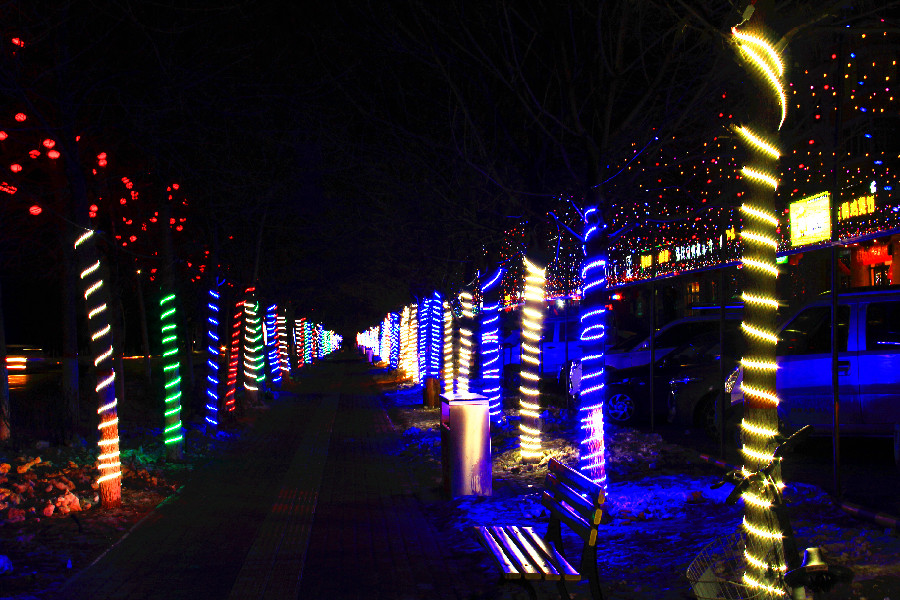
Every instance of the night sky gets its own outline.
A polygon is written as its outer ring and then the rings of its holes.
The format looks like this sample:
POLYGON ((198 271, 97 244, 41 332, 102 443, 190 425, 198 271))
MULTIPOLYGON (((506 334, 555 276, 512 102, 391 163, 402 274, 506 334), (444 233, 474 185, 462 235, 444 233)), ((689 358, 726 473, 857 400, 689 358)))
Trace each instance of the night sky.
MULTIPOLYGON (((380 321, 384 315, 438 289, 448 294, 498 262, 504 231, 526 221, 525 247, 546 252, 537 231, 548 231, 548 212, 563 194, 583 202, 585 190, 597 191, 643 146, 661 154, 665 143, 697 147, 715 124, 721 101, 716 87, 738 70, 722 37, 739 9, 712 1, 688 8, 661 0, 631 3, 490 2, 285 3, 279 2, 176 3, 162 2, 11 2, 4 17, 0 87, 7 107, 0 114, 0 126, 9 136, 0 145, 6 163, 21 162, 27 168, 2 180, 20 189, 4 203, 0 228, 0 270, 10 342, 26 341, 20 307, 55 306, 60 277, 59 239, 67 221, 85 219, 72 197, 71 173, 44 157, 29 159, 26 153, 48 138, 64 140, 57 146, 67 157, 76 151, 87 180, 87 201, 100 207, 91 225, 104 234, 126 304, 135 293, 125 274, 159 267, 159 211, 169 193, 182 231, 173 234, 179 287, 200 290, 216 275, 240 287, 256 284, 262 296, 349 336, 380 321), (38 218, 27 214, 35 202, 46 208, 38 218), (23 123, 12 120, 19 111, 29 116, 23 123), (101 152, 109 162, 97 167, 101 152)), ((808 20, 817 3, 790 2, 772 22, 781 31, 808 20)), ((634 181, 617 178, 620 210, 634 181)))

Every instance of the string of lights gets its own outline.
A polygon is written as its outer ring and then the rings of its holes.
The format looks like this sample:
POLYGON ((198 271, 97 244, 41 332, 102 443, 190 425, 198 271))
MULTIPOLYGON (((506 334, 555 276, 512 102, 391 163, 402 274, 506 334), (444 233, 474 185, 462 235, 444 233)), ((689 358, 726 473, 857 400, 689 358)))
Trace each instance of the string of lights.
POLYGON ((84 287, 83 293, 91 336, 91 347, 97 379, 96 391, 99 403, 98 413, 100 438, 98 442, 99 453, 98 460, 99 476, 97 480, 101 502, 104 507, 115 507, 121 504, 121 474, 116 393, 114 384, 116 375, 113 366, 113 336, 108 316, 109 294, 102 275, 104 271, 94 245, 94 230, 88 230, 77 239, 74 246, 81 260, 82 268, 80 278, 84 287))
POLYGON ((180 418, 181 408, 181 380, 179 369, 175 294, 171 293, 164 296, 160 301, 160 313, 162 353, 164 380, 164 424, 163 435, 164 441, 167 446, 179 445, 183 439, 182 423, 180 418))
POLYGON ((593 481, 607 489, 604 426, 603 418, 605 395, 604 363, 606 304, 606 274, 605 241, 602 232, 604 225, 600 212, 596 206, 585 210, 585 251, 587 255, 580 275, 584 283, 583 295, 584 303, 580 320, 581 331, 580 339, 584 346, 580 395, 579 420, 582 431, 580 458, 580 470, 593 481))
POLYGON ((524 294, 525 304, 522 310, 521 344, 520 399, 520 451, 523 460, 528 461, 539 459, 542 453, 539 422, 540 416, 540 396, 539 383, 540 377, 541 337, 542 323, 546 306, 544 297, 545 275, 544 269, 537 266, 525 257, 523 260, 526 272, 524 294))
MULTIPOLYGON (((742 362, 745 366, 742 388, 745 397, 743 451, 746 473, 757 471, 774 459, 773 452, 776 445, 775 433, 777 429, 775 355, 776 336, 775 281, 779 271, 776 262, 778 217, 775 207, 775 192, 778 186, 777 162, 781 155, 778 145, 778 133, 787 115, 783 61, 765 32, 757 26, 746 25, 742 29, 732 28, 733 39, 744 65, 771 94, 769 98, 762 96, 761 115, 749 126, 732 127, 746 149, 749 161, 740 171, 749 192, 742 207, 743 225, 741 233, 742 263, 747 272, 744 281, 745 297, 763 300, 745 303, 744 328, 747 351, 742 362)), ((766 485, 758 483, 746 493, 744 526, 748 539, 746 550, 747 568, 743 576, 744 583, 774 595, 786 595, 778 578, 786 569, 781 530, 770 505, 775 493, 766 485)), ((773 485, 782 486, 779 471, 773 475, 773 485)))
POLYGON ((267 306, 265 318, 264 340, 269 371, 269 380, 272 387, 279 387, 282 379, 281 372, 281 362, 279 354, 279 349, 277 333, 277 304, 267 306))
POLYGON ((208 293, 207 342, 207 366, 206 413, 205 420, 213 428, 218 427, 219 394, 220 382, 219 372, 220 368, 220 350, 221 346, 219 334, 220 293, 215 289, 210 289, 208 293))
POLYGON ((480 347, 482 394, 488 398, 490 419, 495 423, 499 422, 502 417, 501 376, 502 364, 500 352, 500 284, 505 270, 500 266, 495 273, 481 286, 481 293, 483 305, 479 315, 481 339, 480 347))
POLYGON ((228 371, 227 376, 224 407, 228 413, 235 411, 235 398, 239 373, 241 332, 244 300, 238 300, 235 305, 235 312, 232 317, 232 328, 228 362, 228 371))

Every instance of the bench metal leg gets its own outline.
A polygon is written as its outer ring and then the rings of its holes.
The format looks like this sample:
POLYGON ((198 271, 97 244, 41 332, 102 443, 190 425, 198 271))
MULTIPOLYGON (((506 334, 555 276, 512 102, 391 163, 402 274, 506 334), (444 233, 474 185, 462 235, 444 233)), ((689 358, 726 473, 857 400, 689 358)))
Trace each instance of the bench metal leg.
POLYGON ((562 578, 556 582, 558 590, 560 594, 562 600, 571 600, 571 597, 568 591, 564 580, 562 578))

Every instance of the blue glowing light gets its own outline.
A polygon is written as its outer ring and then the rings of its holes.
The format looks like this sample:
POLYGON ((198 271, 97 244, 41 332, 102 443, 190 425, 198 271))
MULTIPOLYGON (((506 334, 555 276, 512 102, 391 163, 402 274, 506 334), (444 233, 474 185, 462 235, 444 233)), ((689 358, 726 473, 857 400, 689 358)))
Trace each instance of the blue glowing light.
POLYGON ((221 344, 219 336, 219 310, 220 294, 214 289, 210 289, 208 306, 209 310, 207 339, 208 367, 207 378, 206 421, 215 428, 218 424, 219 389, 220 385, 220 348, 221 344))
POLYGON ((498 422, 502 416, 501 382, 502 372, 502 363, 500 353, 500 320, 499 313, 501 302, 498 283, 502 280, 504 270, 501 266, 496 272, 481 288, 483 307, 479 316, 481 339, 480 343, 481 379, 482 385, 481 394, 489 399, 489 413, 492 421, 498 422))

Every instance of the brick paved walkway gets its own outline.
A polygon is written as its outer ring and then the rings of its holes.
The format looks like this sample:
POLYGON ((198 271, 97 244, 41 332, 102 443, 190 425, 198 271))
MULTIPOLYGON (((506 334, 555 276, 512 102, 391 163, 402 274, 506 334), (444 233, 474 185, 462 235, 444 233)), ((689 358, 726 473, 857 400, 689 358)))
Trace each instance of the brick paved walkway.
POLYGON ((75 576, 58 592, 60 598, 161 600, 242 599, 394 598, 473 598, 441 543, 440 536, 425 517, 414 493, 419 485, 403 462, 389 452, 396 437, 362 361, 338 361, 317 366, 307 374, 299 395, 282 394, 245 435, 189 482, 181 493, 160 507, 94 564, 75 576))

